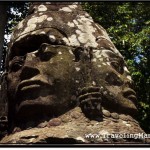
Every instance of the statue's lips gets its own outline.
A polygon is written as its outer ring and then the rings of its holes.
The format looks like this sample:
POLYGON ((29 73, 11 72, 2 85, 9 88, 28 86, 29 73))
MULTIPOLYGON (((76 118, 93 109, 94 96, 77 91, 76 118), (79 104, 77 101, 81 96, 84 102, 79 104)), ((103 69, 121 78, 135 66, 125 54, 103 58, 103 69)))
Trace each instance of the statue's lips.
POLYGON ((136 99, 136 94, 134 90, 127 88, 129 89, 124 90, 123 93, 124 97, 130 100, 135 103, 136 99))
POLYGON ((38 107, 39 105, 43 106, 45 105, 44 102, 50 104, 51 104, 51 100, 53 103, 53 99, 55 99, 55 89, 52 85, 40 80, 23 80, 18 86, 16 93, 17 97, 16 104, 18 108, 19 109, 21 110, 22 108, 25 109, 27 108, 27 110, 29 105, 29 108, 36 105, 38 107), (47 95, 50 98, 48 99, 47 100, 47 95), (41 100, 42 99, 44 100, 41 100))
POLYGON ((21 91, 30 90, 31 88, 31 90, 36 88, 40 89, 38 88, 45 89, 49 89, 53 87, 49 84, 39 80, 26 80, 24 81, 23 81, 19 84, 18 89, 17 91, 21 91))

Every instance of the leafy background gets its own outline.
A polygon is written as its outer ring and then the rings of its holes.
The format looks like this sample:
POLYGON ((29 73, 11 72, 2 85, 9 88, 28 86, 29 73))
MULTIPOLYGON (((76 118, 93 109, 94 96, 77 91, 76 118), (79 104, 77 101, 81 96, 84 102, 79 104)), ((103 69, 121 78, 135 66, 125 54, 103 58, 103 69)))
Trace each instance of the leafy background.
MULTIPOLYGON (((135 90, 137 94, 138 102, 138 108, 139 112, 137 118, 140 123, 141 127, 145 130, 146 133, 150 133, 150 2, 82 2, 83 8, 93 17, 94 21, 101 25, 105 28, 114 44, 124 57, 127 64, 133 80, 135 84, 135 90)), ((14 26, 27 15, 28 8, 30 3, 28 2, 8 2, 7 13, 8 20, 5 31, 5 35, 3 53, 3 61, 5 58, 7 49, 7 45, 9 36, 12 31, 14 26)), ((4 70, 4 64, 3 62, 1 70, 4 70)))

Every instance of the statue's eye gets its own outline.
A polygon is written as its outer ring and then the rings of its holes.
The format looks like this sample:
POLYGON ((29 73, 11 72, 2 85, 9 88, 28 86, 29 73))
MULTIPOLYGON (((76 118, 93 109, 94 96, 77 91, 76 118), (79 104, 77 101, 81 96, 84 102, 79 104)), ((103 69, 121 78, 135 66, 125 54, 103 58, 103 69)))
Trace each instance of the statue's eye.
POLYGON ((112 61, 111 64, 114 69, 119 73, 122 74, 123 72, 123 67, 122 63, 120 63, 116 61, 112 61))
POLYGON ((17 62, 13 62, 11 66, 11 71, 15 72, 19 70, 23 65, 23 62, 21 61, 15 61, 17 62))
POLYGON ((41 61, 47 61, 51 59, 49 58, 52 58, 55 54, 52 52, 45 52, 41 54, 40 57, 41 61))
POLYGON ((105 81, 108 81, 106 82, 110 85, 119 86, 123 85, 123 82, 121 78, 116 74, 112 72, 110 73, 106 76, 105 81))

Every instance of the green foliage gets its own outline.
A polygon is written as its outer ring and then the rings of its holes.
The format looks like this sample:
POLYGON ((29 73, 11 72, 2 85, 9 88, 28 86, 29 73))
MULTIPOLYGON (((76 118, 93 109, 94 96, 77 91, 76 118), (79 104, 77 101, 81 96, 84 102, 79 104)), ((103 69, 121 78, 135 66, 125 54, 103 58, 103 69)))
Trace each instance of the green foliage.
MULTIPOLYGON (((13 29, 18 23, 20 21, 25 18, 25 17, 27 14, 29 8, 29 4, 31 3, 28 2, 8 2, 10 3, 6 3, 8 7, 7 10, 7 21, 8 19, 5 30, 5 35, 9 35, 10 35, 13 29)), ((4 39, 3 55, 2 58, 4 63, 5 60, 7 48, 8 42, 9 41, 7 36, 4 39)), ((2 70, 4 70, 4 65, 3 63, 2 70)))
POLYGON ((138 119, 141 125, 146 132, 150 134, 150 68, 149 70, 150 64, 150 8, 150 2, 87 2, 83 4, 84 9, 90 13, 94 20, 96 22, 103 26, 107 31, 113 42, 117 48, 122 54, 125 58, 125 60, 131 73, 132 78, 135 84, 135 89, 137 93, 138 101, 138 106, 139 112, 138 119))
POLYGON ((7 10, 8 17, 8 21, 6 29, 6 33, 9 34, 11 33, 14 27, 15 26, 19 23, 18 22, 25 18, 27 15, 27 14, 29 7, 29 3, 25 2, 11 2, 8 6, 8 12, 7 10))

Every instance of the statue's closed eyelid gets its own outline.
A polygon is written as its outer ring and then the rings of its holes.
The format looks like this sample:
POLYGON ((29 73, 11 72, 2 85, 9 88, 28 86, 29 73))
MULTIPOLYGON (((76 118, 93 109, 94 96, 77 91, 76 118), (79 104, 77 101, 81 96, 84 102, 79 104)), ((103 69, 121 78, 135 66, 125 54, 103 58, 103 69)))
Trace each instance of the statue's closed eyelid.
POLYGON ((15 56, 11 61, 9 65, 13 65, 12 64, 17 62, 24 63, 25 57, 23 56, 15 56))
POLYGON ((40 47, 38 52, 37 55, 40 59, 42 61, 48 61, 49 60, 56 55, 57 55, 57 53, 56 49, 51 48, 47 47, 50 45, 46 43, 43 43, 40 47))
POLYGON ((42 43, 38 51, 39 51, 39 55, 40 54, 48 52, 55 54, 57 54, 57 50, 54 48, 52 48, 50 44, 46 43, 42 43))
POLYGON ((23 65, 25 63, 21 60, 15 60, 11 62, 10 66, 10 70, 14 72, 18 71, 23 65))
POLYGON ((49 51, 48 52, 44 52, 39 55, 41 61, 47 61, 51 59, 51 58, 55 56, 55 54, 49 51))

